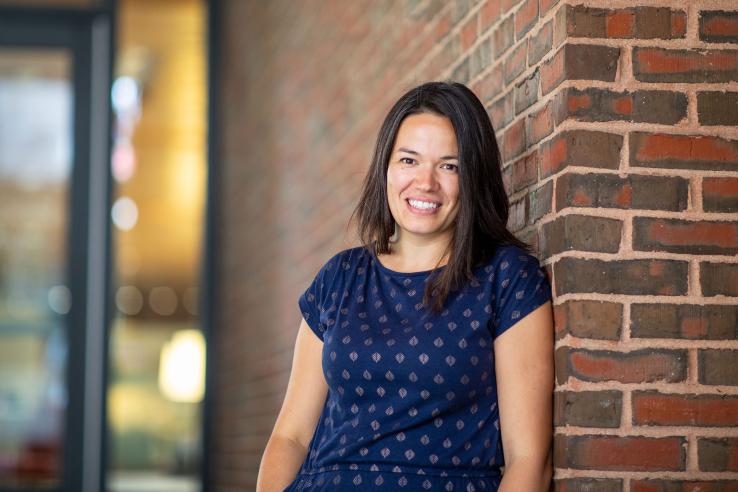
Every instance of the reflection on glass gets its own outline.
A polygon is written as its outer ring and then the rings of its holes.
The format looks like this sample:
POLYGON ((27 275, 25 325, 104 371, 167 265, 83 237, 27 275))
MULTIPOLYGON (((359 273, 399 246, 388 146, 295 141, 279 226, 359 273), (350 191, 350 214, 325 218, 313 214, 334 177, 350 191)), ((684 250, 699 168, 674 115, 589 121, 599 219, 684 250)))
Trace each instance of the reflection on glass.
POLYGON ((110 337, 110 376, 108 384, 108 490, 115 492, 194 492, 200 490, 201 430, 200 418, 204 376, 204 346, 197 309, 205 193, 205 123, 206 119, 205 24, 205 0, 119 0, 118 9, 116 75, 110 96, 115 115, 115 130, 110 169, 116 185, 110 216, 113 231, 115 274, 114 299, 116 310, 110 337))
POLYGON ((25 50, 0 48, 0 201, 0 488, 15 487, 47 488, 58 484, 62 474, 64 423, 67 407, 66 378, 67 334, 65 322, 72 301, 65 270, 67 256, 68 195, 71 170, 73 93, 70 80, 71 56, 62 50, 25 50))

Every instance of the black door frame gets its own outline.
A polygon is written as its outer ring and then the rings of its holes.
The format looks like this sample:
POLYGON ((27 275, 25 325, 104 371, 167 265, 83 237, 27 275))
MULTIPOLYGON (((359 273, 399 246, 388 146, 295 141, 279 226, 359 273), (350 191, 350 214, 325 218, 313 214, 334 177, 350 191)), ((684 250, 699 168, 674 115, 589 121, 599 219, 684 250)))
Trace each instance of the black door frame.
MULTIPOLYGON (((112 74, 111 57, 113 50, 113 18, 112 0, 104 0, 92 9, 32 8, 0 7, 0 46, 19 48, 59 48, 68 50, 72 57, 73 117, 73 146, 68 208, 66 276, 72 296, 71 308, 65 320, 68 346, 66 381, 68 400, 65 417, 61 478, 58 488, 46 489, 52 492, 92 492, 104 490, 106 360, 107 334, 111 312, 110 300, 110 228, 107 212, 110 208, 111 184, 109 164, 111 146, 109 89, 112 74)), ((38 488, 0 489, 15 492, 39 491, 38 488)))

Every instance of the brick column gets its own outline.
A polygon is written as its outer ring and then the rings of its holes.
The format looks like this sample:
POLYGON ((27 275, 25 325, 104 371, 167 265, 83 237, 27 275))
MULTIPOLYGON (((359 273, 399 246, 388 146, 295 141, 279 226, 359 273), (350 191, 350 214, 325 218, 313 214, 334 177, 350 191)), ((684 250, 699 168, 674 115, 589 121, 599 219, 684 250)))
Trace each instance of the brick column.
POLYGON ((618 1, 563 4, 556 15, 556 25, 565 30, 563 46, 541 66, 541 94, 532 114, 551 114, 555 130, 539 145, 539 190, 552 185, 553 208, 538 221, 541 253, 553 274, 556 299, 556 343, 555 458, 557 491, 599 490, 662 491, 732 490, 738 483, 738 344, 738 263, 738 139, 738 50, 738 5, 730 2, 664 2, 618 1))

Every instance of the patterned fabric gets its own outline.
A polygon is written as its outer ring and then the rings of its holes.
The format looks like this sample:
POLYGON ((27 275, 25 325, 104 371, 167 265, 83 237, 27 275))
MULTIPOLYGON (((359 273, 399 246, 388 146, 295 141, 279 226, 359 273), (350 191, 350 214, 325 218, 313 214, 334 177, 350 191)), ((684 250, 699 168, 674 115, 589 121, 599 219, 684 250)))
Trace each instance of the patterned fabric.
POLYGON ((504 465, 499 422, 493 348, 494 339, 552 297, 550 285, 536 257, 515 246, 501 246, 487 263, 475 269, 475 280, 449 296, 444 311, 435 316, 421 303, 429 272, 398 273, 383 266, 363 246, 339 252, 324 265, 298 302, 307 324, 323 342, 322 365, 329 390, 321 417, 298 475, 285 491, 477 491, 497 491, 501 477, 499 468, 504 465))

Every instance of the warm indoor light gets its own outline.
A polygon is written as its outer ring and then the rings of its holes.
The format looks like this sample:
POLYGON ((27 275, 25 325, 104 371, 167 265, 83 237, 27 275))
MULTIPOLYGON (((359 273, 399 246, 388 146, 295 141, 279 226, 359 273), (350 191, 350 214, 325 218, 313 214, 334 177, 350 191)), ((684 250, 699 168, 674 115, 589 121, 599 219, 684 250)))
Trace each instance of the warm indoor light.
POLYGON ((174 333, 173 338, 162 347, 159 370, 159 387, 164 396, 173 401, 196 403, 202 400, 204 389, 205 343, 202 333, 197 330, 181 330, 174 333))

